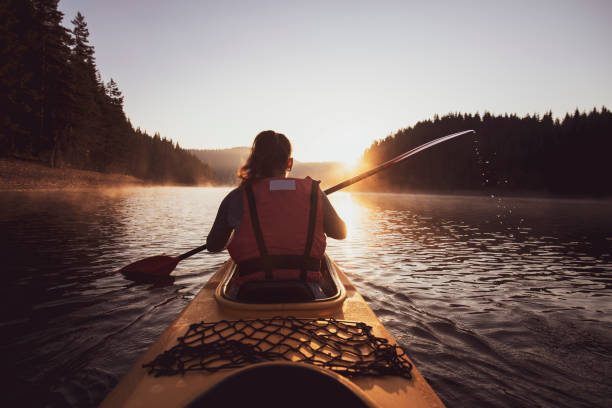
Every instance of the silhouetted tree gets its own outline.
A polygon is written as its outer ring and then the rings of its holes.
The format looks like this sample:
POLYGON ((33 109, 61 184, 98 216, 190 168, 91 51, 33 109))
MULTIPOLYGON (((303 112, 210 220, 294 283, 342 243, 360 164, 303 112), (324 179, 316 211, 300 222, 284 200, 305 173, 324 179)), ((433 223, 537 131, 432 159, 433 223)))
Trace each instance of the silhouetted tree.
POLYGON ((37 121, 39 125, 37 137, 33 138, 32 153, 47 157, 51 167, 55 167, 58 151, 66 136, 70 120, 69 115, 73 99, 71 83, 70 69, 68 64, 72 39, 68 30, 60 25, 63 15, 57 8, 59 0, 33 0, 32 2, 36 27, 38 34, 34 70, 35 83, 38 92, 37 121))
POLYGON ((35 73, 38 69, 37 58, 39 50, 37 23, 34 17, 34 10, 31 2, 20 0, 0 0, 0 61, 0 151, 15 155, 20 155, 27 151, 32 152, 33 136, 38 129, 36 116, 33 112, 38 111, 39 95, 35 73))
POLYGON ((109 97, 111 104, 119 109, 123 109, 123 101, 124 99, 121 92, 118 87, 117 83, 111 78, 107 85, 106 90, 107 96, 109 97))
POLYGON ((69 142, 64 150, 67 161, 78 167, 96 169, 95 157, 102 148, 103 142, 103 136, 100 131, 100 127, 104 120, 101 111, 100 87, 98 82, 99 78, 95 63, 94 47, 89 44, 89 31, 84 17, 79 11, 76 17, 71 21, 73 25, 74 46, 71 51, 70 62, 73 80, 72 86, 75 90, 75 105, 71 112, 71 124, 68 135, 69 142))

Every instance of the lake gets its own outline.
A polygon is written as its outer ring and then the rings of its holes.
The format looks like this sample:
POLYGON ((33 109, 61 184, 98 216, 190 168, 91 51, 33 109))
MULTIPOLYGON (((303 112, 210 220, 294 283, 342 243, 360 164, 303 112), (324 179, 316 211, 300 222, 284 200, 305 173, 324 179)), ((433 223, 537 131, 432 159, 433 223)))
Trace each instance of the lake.
MULTIPOLYGON (((345 241, 328 240, 328 253, 345 271, 378 316, 449 407, 607 407, 612 398, 612 202, 604 200, 575 200, 337 192, 329 197, 348 227, 349 235, 345 241)), ((85 407, 98 405, 129 368, 194 296, 229 255, 202 253, 178 264, 173 285, 135 284, 115 271, 134 260, 162 253, 176 255, 203 244, 227 188, 179 188, 169 187, 70 192, 0 192, 0 211, 2 275, 0 321, 0 357, 5 368, 5 395, 14 406, 85 407)))

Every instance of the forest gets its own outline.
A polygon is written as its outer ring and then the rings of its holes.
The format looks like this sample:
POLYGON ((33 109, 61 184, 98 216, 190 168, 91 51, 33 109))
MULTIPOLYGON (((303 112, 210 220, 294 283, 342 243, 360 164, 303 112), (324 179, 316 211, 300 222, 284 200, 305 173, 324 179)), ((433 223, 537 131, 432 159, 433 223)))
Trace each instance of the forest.
MULTIPOLYGON (((114 78, 104 83, 97 67, 94 46, 90 44, 88 27, 84 16, 79 13, 72 19, 70 30, 62 25, 63 14, 58 9, 58 0, 0 0, 0 140, 0 156, 44 163, 51 167, 64 167, 131 175, 153 183, 199 184, 216 179, 213 169, 173 141, 156 134, 152 136, 133 126, 123 110, 124 97, 114 78)), ((366 167, 380 163, 434 138, 466 129, 475 129, 476 137, 467 136, 439 145, 412 158, 394 170, 381 173, 355 187, 370 190, 463 192, 469 191, 592 196, 608 196, 612 194, 612 161, 608 157, 612 149, 612 114, 606 107, 586 112, 577 111, 562 118, 554 118, 551 112, 520 117, 515 114, 504 115, 455 113, 419 122, 371 145, 362 156, 366 167)), ((221 180, 227 183, 232 174, 221 180)))
POLYGON ((494 115, 486 112, 482 115, 454 113, 420 122, 374 143, 364 152, 363 161, 371 166, 383 162, 435 138, 471 128, 477 132, 475 136, 466 135, 431 148, 413 157, 393 170, 383 172, 365 181, 360 188, 369 190, 466 192, 536 194, 570 196, 588 196, 603 197, 612 195, 612 113, 605 107, 587 112, 577 111, 562 118, 553 118, 553 114, 518 116, 514 114, 494 115))
POLYGON ((104 83, 97 68, 94 47, 89 42, 89 33, 85 17, 79 12, 71 22, 71 30, 62 26, 63 13, 58 10, 58 0, 0 0, 0 100, 2 104, 0 111, 0 156, 41 162, 53 167, 68 167, 108 173, 128 174, 155 183, 197 184, 213 180, 214 171, 176 143, 157 134, 152 136, 133 126, 123 110, 124 97, 114 78, 104 83))

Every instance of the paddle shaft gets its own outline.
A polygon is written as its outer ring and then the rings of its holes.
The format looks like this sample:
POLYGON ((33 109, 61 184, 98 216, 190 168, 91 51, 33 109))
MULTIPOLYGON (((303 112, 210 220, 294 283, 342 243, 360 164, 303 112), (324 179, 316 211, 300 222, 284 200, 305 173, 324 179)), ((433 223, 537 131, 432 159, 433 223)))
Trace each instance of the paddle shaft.
MULTIPOLYGON (((372 169, 353 177, 325 190, 324 193, 328 195, 356 183, 381 171, 401 163, 411 156, 430 147, 457 137, 463 135, 476 132, 473 129, 464 131, 441 137, 428 142, 415 148, 392 159, 372 169)), ((177 257, 179 261, 189 257, 206 249, 206 245, 202 245, 177 257)))
POLYGON ((206 244, 191 250, 183 254, 178 256, 177 258, 179 261, 189 257, 206 249, 206 244))
POLYGON ((327 195, 344 188, 373 175, 383 170, 401 163, 411 156, 430 147, 457 137, 463 135, 476 132, 473 130, 467 130, 438 138, 423 144, 388 161, 374 168, 342 182, 325 190, 325 194, 327 195))

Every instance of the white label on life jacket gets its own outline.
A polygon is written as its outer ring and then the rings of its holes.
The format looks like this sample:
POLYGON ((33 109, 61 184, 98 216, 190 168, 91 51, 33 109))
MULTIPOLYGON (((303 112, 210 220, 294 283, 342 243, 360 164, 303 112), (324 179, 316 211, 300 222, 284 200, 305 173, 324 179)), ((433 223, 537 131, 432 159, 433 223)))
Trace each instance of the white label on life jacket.
POLYGON ((296 184, 295 180, 271 180, 270 183, 270 191, 287 190, 296 190, 296 184))

